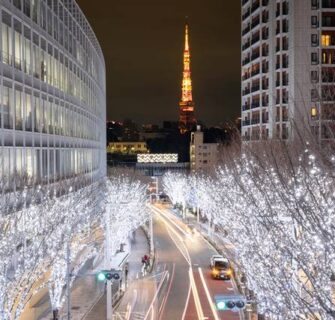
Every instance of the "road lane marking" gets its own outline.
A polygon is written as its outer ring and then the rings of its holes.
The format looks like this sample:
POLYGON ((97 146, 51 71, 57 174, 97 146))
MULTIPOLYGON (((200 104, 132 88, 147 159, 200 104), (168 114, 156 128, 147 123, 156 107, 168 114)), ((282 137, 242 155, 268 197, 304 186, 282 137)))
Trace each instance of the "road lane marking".
MULTIPOLYGON (((164 217, 176 227, 178 228, 180 232, 184 234, 186 236, 190 235, 184 230, 175 222, 169 217, 168 216, 165 212, 162 212, 164 211, 153 206, 150 206, 151 209, 160 215, 164 216, 164 217)), ((166 212, 168 212, 170 216, 172 216, 168 211, 166 212)))
POLYGON ((154 296, 150 305, 144 318, 144 320, 146 320, 150 314, 153 315, 152 314, 154 311, 153 307, 154 303, 157 298, 163 284, 168 274, 168 271, 166 271, 164 276, 162 278, 159 284, 154 296), (152 312, 150 313, 150 310, 152 312))
MULTIPOLYGON (((168 296, 169 296, 171 289, 175 273, 175 262, 173 265, 172 273, 169 285, 168 290, 163 300, 161 307, 159 308, 159 312, 160 316, 159 318, 160 320, 163 314, 163 310, 164 311, 168 296)), ((168 275, 169 277, 169 274, 168 275)))
POLYGON ((189 270, 189 274, 190 282, 194 299, 195 304, 198 317, 199 320, 203 320, 204 319, 204 315, 200 301, 200 299, 197 288, 195 282, 192 268, 190 266, 189 270))
POLYGON ((213 315, 215 320, 220 320, 220 319, 215 308, 214 309, 214 304, 212 300, 212 298, 209 292, 209 290, 204 278, 203 273, 201 268, 199 267, 198 269, 203 286, 204 287, 207 298, 208 301, 213 315))
POLYGON ((186 315, 187 310, 189 303, 191 292, 191 283, 189 283, 188 295, 187 296, 185 307, 182 317, 182 320, 184 320, 186 315))
POLYGON ((181 237, 169 223, 165 219, 161 217, 161 218, 165 225, 167 229, 169 235, 172 241, 173 241, 177 248, 183 256, 188 264, 191 265, 191 259, 187 248, 184 243, 182 238, 181 237), (185 252, 184 251, 176 241, 174 237, 171 235, 170 231, 172 231, 180 241, 183 246, 184 246, 185 252))

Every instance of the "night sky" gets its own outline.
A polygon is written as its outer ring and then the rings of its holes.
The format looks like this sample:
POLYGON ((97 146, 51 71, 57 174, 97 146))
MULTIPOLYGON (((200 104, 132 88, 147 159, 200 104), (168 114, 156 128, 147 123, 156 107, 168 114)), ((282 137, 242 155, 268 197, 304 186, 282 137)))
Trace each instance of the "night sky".
POLYGON ((107 72, 107 119, 112 120, 122 120, 128 117, 139 123, 158 123, 164 120, 178 120, 178 105, 181 94, 182 60, 185 16, 189 16, 190 32, 191 62, 193 85, 193 96, 195 103, 196 117, 209 125, 215 125, 225 121, 234 120, 240 113, 240 1, 216 0, 96 0, 77 0, 78 4, 86 15, 98 38, 105 56, 107 72))

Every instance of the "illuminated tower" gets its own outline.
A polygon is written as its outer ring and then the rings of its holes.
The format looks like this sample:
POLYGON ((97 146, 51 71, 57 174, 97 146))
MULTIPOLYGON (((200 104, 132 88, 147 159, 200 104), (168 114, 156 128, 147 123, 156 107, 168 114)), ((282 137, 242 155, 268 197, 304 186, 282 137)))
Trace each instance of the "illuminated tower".
POLYGON ((190 60, 191 54, 190 56, 189 39, 189 27, 187 22, 185 28, 185 43, 183 65, 183 70, 182 91, 182 95, 181 100, 179 104, 179 128, 181 133, 186 133, 184 132, 189 131, 196 122, 194 115, 194 104, 192 96, 192 85, 190 64, 190 60))

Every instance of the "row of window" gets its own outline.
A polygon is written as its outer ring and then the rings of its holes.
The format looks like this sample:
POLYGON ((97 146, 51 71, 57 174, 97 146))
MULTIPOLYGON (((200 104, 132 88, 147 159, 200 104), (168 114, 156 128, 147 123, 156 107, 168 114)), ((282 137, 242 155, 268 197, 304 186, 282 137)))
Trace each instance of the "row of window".
POLYGON ((50 44, 43 39, 34 34, 32 42, 29 34, 21 35, 21 25, 17 28, 13 28, 9 25, 3 22, 1 26, 2 30, 2 42, 1 59, 3 63, 11 65, 18 69, 43 81, 55 87, 64 92, 77 98, 84 104, 90 107, 91 111, 97 114, 101 100, 98 93, 98 89, 94 82, 82 72, 80 68, 50 44))
POLYGON ((97 81, 102 69, 99 65, 97 53, 93 49, 93 47, 98 47, 97 41, 76 3, 73 1, 67 1, 67 6, 59 0, 6 0, 13 3, 14 7, 21 11, 38 26, 45 31, 62 47, 70 53, 85 70, 87 70, 97 81))
POLYGON ((12 87, 11 83, 4 83, 1 89, 0 104, 0 128, 30 131, 68 136, 99 141, 100 137, 100 133, 99 122, 95 119, 80 113, 71 106, 63 101, 56 100, 51 97, 48 99, 46 95, 40 95, 39 91, 32 92, 27 90, 23 91, 19 86, 12 87))
POLYGON ((12 148, 2 147, 0 154, 0 181, 9 184, 14 176, 21 178, 26 177, 34 180, 34 182, 51 182, 70 177, 92 172, 98 169, 100 164, 99 152, 97 150, 89 149, 53 149, 31 148, 12 148))

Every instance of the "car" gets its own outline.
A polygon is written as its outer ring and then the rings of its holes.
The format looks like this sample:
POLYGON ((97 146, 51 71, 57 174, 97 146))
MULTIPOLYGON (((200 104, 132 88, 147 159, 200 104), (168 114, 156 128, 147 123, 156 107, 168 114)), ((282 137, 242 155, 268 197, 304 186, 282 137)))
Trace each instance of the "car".
POLYGON ((224 257, 221 255, 213 255, 210 260, 211 276, 215 279, 229 280, 232 278, 233 272, 231 265, 228 259, 224 257))

